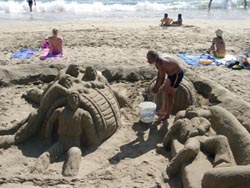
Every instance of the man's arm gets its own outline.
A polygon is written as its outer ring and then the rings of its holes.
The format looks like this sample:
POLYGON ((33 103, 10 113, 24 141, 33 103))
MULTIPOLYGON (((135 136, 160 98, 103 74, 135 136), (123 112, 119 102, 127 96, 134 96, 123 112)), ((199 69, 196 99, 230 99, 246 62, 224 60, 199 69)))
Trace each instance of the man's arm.
POLYGON ((55 122, 59 117, 60 114, 62 110, 62 108, 55 110, 48 120, 45 127, 45 138, 49 143, 51 140, 51 136, 53 128, 55 122))
POLYGON ((211 51, 215 51, 215 46, 214 48, 216 41, 216 39, 214 38, 210 47, 208 51, 209 54, 211 51))
POLYGON ((70 90, 58 83, 57 82, 55 86, 53 86, 57 89, 53 90, 59 93, 64 96, 68 96, 66 95, 70 94, 70 90))
POLYGON ((36 0, 34 0, 34 5, 36 5, 36 0))
POLYGON ((94 124, 93 120, 90 113, 88 111, 82 110, 81 116, 82 116, 81 122, 82 130, 81 140, 83 145, 89 146, 93 146, 94 145, 99 144, 99 139, 98 139, 96 130, 94 124))
POLYGON ((165 79, 165 73, 160 70, 161 69, 157 67, 158 71, 157 80, 155 85, 152 90, 153 93, 156 94, 157 94, 160 87, 163 83, 165 79))
POLYGON ((62 44, 63 46, 63 41, 61 37, 60 39, 60 47, 59 47, 61 55, 63 55, 63 49, 62 44))
POLYGON ((52 40, 51 42, 51 37, 48 38, 49 48, 49 55, 52 55, 53 49, 52 40))

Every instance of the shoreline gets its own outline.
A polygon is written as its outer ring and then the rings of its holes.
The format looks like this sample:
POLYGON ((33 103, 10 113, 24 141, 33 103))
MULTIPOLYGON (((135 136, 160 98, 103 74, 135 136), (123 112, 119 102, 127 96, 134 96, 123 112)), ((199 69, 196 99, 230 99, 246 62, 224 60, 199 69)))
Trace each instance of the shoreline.
POLYGON ((184 19, 193 19, 216 20, 248 20, 250 16, 250 8, 246 9, 241 8, 235 9, 227 9, 213 8, 208 12, 207 8, 201 9, 167 9, 154 10, 150 11, 146 9, 147 10, 129 11, 123 10, 119 11, 95 12, 97 11, 89 12, 79 12, 79 13, 63 11, 55 12, 39 12, 35 11, 31 13, 29 12, 16 13, 0 12, 0 22, 5 21, 11 22, 20 21, 28 21, 35 22, 39 21, 52 22, 56 21, 57 22, 68 22, 72 21, 74 22, 78 20, 108 20, 110 21, 115 19, 120 20, 125 20, 130 19, 128 20, 139 19, 161 19, 165 13, 169 13, 168 14, 170 18, 177 18, 177 14, 182 14, 184 19))
MULTIPOLYGON (((155 26, 160 26, 160 18, 129 18, 125 19, 113 18, 111 19, 87 18, 85 19, 69 21, 23 21, 17 20, 10 23, 10 21, 0 21, 0 32, 18 32, 39 31, 43 30, 46 31, 46 28, 51 28, 55 25, 63 28, 68 29, 72 26, 72 29, 82 28, 95 25, 98 26, 110 27, 120 28, 118 27, 125 28, 135 28, 155 26)), ((243 20, 234 20, 222 19, 218 20, 202 19, 197 18, 191 19, 183 19, 183 25, 176 28, 183 28, 188 27, 191 25, 194 27, 199 27, 204 28, 212 26, 222 27, 223 28, 236 30, 243 29, 249 29, 248 24, 250 24, 250 17, 243 20), (236 27, 232 27, 233 24, 236 27)), ((175 27, 162 27, 164 29, 173 28, 175 27)))

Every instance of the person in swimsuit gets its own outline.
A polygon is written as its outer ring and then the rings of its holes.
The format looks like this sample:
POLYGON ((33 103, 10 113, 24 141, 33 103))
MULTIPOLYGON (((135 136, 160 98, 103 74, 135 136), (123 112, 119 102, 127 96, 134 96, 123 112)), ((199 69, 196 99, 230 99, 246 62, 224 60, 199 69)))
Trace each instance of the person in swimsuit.
POLYGON ((48 54, 49 56, 56 55, 60 54, 63 55, 63 51, 62 46, 63 41, 62 38, 58 37, 58 29, 54 28, 52 30, 52 36, 48 38, 49 47, 50 51, 49 49, 49 54, 48 54))
POLYGON ((208 11, 210 11, 212 2, 212 0, 209 0, 208 7, 208 11))
POLYGON ((29 7, 31 13, 32 11, 33 1, 35 6, 36 4, 36 0, 27 0, 29 7))
POLYGON ((211 53, 216 57, 220 58, 224 58, 226 53, 226 49, 225 49, 226 47, 225 42, 222 36, 223 31, 219 29, 215 31, 216 37, 213 39, 212 44, 208 50, 207 49, 207 53, 211 53))
POLYGON ((243 0, 243 3, 242 4, 244 5, 244 9, 247 9, 247 0, 243 0))
POLYGON ((163 94, 162 101, 162 105, 160 110, 157 114, 164 118, 161 119, 163 120, 168 119, 172 111, 174 103, 174 97, 177 89, 183 78, 184 74, 184 73, 178 62, 174 59, 170 57, 160 57, 156 51, 150 50, 147 54, 147 59, 149 64, 154 65, 155 65, 158 70, 158 74, 156 83, 152 90, 152 94, 157 94, 159 90, 160 87, 162 87, 163 94))

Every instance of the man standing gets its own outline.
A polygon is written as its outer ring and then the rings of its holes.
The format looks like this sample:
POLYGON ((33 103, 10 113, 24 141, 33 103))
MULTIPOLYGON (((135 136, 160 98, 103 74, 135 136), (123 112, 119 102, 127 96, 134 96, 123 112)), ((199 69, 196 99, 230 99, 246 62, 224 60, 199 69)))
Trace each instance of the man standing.
POLYGON ((27 0, 29 7, 31 13, 32 11, 33 1, 35 6, 36 4, 36 0, 27 0))
POLYGON ((162 94, 162 105, 160 110, 158 114, 162 117, 163 117, 162 120, 168 119, 170 114, 172 113, 172 111, 174 103, 174 99, 175 93, 179 85, 183 78, 184 74, 183 70, 182 69, 176 60, 170 57, 163 58, 159 56, 157 52, 152 50, 150 50, 147 54, 147 59, 150 65, 155 65, 158 70, 158 74, 156 83, 152 90, 152 94, 157 94, 159 90, 159 89, 162 85, 163 96, 162 94))
POLYGON ((244 9, 247 9, 247 0, 243 0, 243 3, 242 4, 244 5, 244 9))
POLYGON ((208 11, 210 11, 212 2, 212 0, 209 0, 208 7, 208 11))

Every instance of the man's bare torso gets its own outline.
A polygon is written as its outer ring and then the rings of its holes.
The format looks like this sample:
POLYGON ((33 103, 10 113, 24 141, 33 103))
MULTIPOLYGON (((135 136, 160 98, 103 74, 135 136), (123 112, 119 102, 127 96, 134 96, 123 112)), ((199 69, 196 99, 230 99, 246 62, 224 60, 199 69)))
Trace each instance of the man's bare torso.
POLYGON ((54 37, 49 37, 48 41, 49 40, 50 47, 53 51, 52 52, 58 51, 56 52, 61 52, 62 48, 62 39, 58 37, 52 36, 54 37))
POLYGON ((166 74, 170 76, 176 74, 178 74, 182 70, 177 61, 174 59, 170 57, 164 57, 166 58, 161 58, 160 57, 159 62, 156 63, 156 65, 159 71, 166 74))
POLYGON ((81 128, 83 109, 82 111, 79 107, 78 109, 74 111, 72 110, 68 107, 64 107, 59 117, 59 122, 58 133, 60 136, 69 137, 73 137, 80 138, 80 136, 82 132, 82 126, 81 128))

